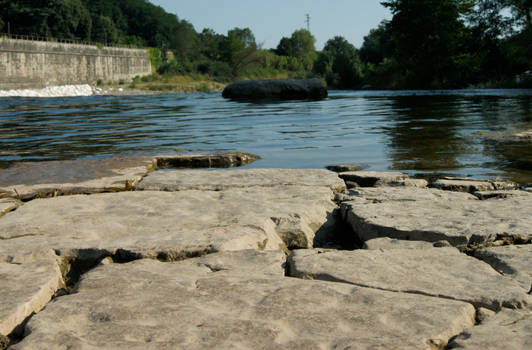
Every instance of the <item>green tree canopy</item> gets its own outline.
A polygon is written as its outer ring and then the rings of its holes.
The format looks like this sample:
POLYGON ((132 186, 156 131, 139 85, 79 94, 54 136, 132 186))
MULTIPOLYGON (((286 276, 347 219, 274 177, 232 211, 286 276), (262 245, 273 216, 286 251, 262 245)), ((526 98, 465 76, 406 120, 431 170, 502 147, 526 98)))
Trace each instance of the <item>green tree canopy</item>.
POLYGON ((463 18, 471 9, 473 2, 468 0, 392 0, 381 3, 392 11, 393 17, 391 22, 392 38, 395 50, 395 56, 401 68, 405 87, 425 88, 450 86, 449 73, 457 69, 455 65, 455 58, 459 57, 463 52, 462 44, 466 31, 463 18))
POLYGON ((301 65, 301 69, 306 70, 311 70, 317 55, 315 48, 315 39, 309 31, 304 29, 300 29, 293 32, 290 38, 283 37, 277 47, 276 53, 281 56, 287 56, 296 58, 301 65))
POLYGON ((362 76, 362 66, 356 48, 344 38, 339 35, 327 41, 323 51, 318 56, 315 67, 315 71, 324 77, 329 85, 341 88, 354 88, 361 82, 362 76))

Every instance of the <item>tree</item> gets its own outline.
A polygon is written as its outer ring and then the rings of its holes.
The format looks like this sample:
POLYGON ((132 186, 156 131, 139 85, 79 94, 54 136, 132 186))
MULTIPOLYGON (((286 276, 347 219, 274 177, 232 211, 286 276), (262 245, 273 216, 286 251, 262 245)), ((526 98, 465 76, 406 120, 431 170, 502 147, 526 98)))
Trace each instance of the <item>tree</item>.
POLYGON ((371 29, 369 34, 364 37, 364 41, 359 53, 362 61, 375 64, 381 63, 384 59, 392 56, 393 52, 391 26, 389 21, 383 20, 376 29, 371 29))
POLYGON ((474 4, 469 0, 391 0, 381 3, 390 9, 393 15, 391 23, 392 37, 394 48, 394 55, 402 71, 404 87, 429 88, 451 87, 454 83, 450 77, 456 69, 454 58, 458 57, 464 53, 462 43, 467 32, 464 22, 464 17, 471 9, 474 4))
POLYGON ((327 41, 323 51, 319 55, 315 65, 315 71, 324 77, 329 85, 342 88, 354 88, 361 82, 362 76, 362 66, 356 48, 344 38, 339 35, 327 41))
POLYGON ((515 17, 523 26, 528 28, 532 28, 532 0, 507 0, 509 6, 510 6, 515 17))
POLYGON ((277 47, 276 53, 281 56, 295 57, 303 70, 311 70, 317 56, 315 48, 315 39, 309 31, 304 29, 300 29, 293 32, 290 38, 283 37, 277 47))
POLYGON ((249 28, 235 28, 228 31, 227 36, 221 45, 221 58, 230 65, 233 77, 237 77, 242 73, 243 69, 256 62, 260 62, 261 58, 257 54, 257 47, 254 36, 249 28))

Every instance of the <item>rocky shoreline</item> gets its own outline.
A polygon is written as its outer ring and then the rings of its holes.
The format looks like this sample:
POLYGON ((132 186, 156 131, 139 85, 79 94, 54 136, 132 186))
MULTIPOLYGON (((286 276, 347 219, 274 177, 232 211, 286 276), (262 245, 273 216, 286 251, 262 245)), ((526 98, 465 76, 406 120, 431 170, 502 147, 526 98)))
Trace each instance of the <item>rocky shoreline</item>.
POLYGON ((509 182, 446 178, 431 183, 402 174, 353 171, 337 173, 326 170, 265 169, 183 169, 192 166, 211 167, 243 165, 255 160, 251 155, 237 153, 87 161, 55 162, 22 165, 0 171, 0 329, 0 349, 98 348, 165 349, 348 349, 523 349, 532 347, 532 190, 509 182))

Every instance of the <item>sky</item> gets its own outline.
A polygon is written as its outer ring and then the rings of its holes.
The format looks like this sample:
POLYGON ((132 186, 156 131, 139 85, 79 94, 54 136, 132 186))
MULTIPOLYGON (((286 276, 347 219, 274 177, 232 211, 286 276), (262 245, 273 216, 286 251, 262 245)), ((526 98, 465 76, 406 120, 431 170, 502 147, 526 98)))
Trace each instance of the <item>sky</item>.
POLYGON ((216 32, 222 34, 235 27, 249 27, 255 35, 256 42, 266 49, 276 47, 282 37, 289 37, 295 30, 306 28, 306 14, 310 14, 310 30, 316 39, 316 49, 321 50, 326 41, 338 35, 344 37, 358 48, 362 45, 363 38, 384 19, 391 19, 390 12, 379 3, 383 0, 271 0, 264 1, 247 0, 149 0, 154 4, 162 7, 168 12, 176 14, 180 19, 184 19, 192 23, 198 33, 205 28, 211 28, 216 32))

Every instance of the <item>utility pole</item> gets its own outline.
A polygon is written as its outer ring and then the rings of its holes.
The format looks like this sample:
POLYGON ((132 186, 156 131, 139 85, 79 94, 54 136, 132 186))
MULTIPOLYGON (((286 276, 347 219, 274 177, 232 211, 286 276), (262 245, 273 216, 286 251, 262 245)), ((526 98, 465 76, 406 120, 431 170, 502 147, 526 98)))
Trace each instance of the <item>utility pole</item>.
POLYGON ((308 14, 306 14, 306 17, 307 31, 311 32, 310 31, 310 15, 308 14))
POLYGON ((7 25, 8 29, 8 39, 10 36, 10 22, 8 21, 7 23, 8 27, 7 25))

